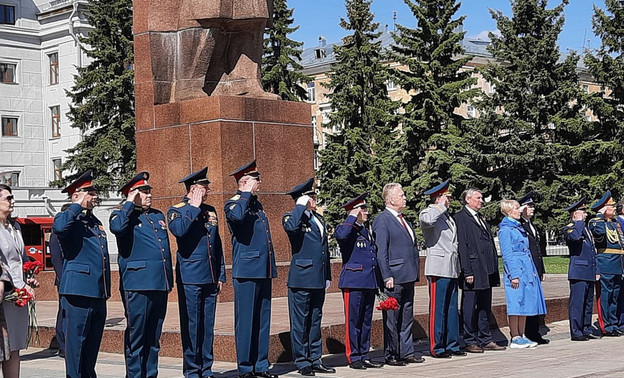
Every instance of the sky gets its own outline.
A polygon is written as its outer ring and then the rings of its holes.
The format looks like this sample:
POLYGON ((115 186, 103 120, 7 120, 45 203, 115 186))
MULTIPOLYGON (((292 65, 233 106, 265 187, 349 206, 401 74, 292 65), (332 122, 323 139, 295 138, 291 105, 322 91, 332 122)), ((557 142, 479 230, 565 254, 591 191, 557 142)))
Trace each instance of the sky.
MULTIPOLYGON (((348 33, 339 26, 340 18, 346 17, 344 0, 288 0, 288 8, 294 8, 294 26, 299 25, 300 29, 290 35, 293 40, 304 42, 304 48, 314 47, 318 45, 318 36, 324 36, 328 43, 338 42, 348 33)), ((559 39, 560 50, 564 52, 568 49, 580 51, 585 47, 596 48, 600 47, 600 40, 593 34, 591 20, 594 5, 604 9, 604 0, 571 0, 564 10, 565 16, 565 24, 559 39)), ((487 31, 496 30, 496 24, 489 12, 489 8, 502 11, 504 15, 511 17, 511 6, 509 0, 463 0, 457 16, 465 15, 464 28, 468 37, 487 36, 487 31)), ((393 31, 393 12, 397 12, 396 24, 412 27, 416 26, 415 18, 403 0, 373 0, 371 9, 375 16, 375 21, 380 23, 382 31, 386 24, 389 30, 393 31)), ((553 8, 559 4, 560 0, 550 0, 547 8, 553 8)))

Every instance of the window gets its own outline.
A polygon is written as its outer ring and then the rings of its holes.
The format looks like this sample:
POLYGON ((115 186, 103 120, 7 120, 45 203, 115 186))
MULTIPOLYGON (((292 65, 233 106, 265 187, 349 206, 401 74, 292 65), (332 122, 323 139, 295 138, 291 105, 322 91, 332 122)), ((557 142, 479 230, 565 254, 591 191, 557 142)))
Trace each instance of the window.
POLYGON ((307 84, 307 92, 308 96, 307 101, 312 102, 316 101, 315 100, 315 83, 313 82, 307 84))
POLYGON ((587 94, 589 94, 589 86, 587 85, 583 85, 582 88, 583 92, 587 94))
POLYGON ((16 64, 2 63, 0 63, 0 82, 5 83, 15 83, 16 81, 16 64))
POLYGON ((15 25, 15 6, 5 5, 0 4, 0 24, 6 24, 15 25))
POLYGON ((396 85, 392 80, 388 80, 386 83, 387 89, 389 91, 396 90, 396 85))
POLYGON ((6 172, 1 172, 0 175, 0 183, 7 185, 14 188, 15 187, 19 187, 19 172, 15 172, 10 171, 6 172))
POLYGON ((475 118, 476 116, 476 109, 471 105, 467 105, 467 116, 470 118, 475 118))
POLYGON ((58 138, 61 136, 60 131, 60 111, 59 106, 54 106, 50 108, 51 114, 51 122, 52 138, 58 138))
POLYGON ((61 159, 59 158, 55 158, 57 159, 52 159, 53 170, 54 176, 53 180, 62 180, 61 163, 61 159))
POLYGON ((315 145, 318 145, 319 143, 316 127, 317 123, 317 119, 316 115, 313 115, 311 119, 311 123, 313 131, 313 141, 315 145))
POLYGON ((49 66, 50 84, 51 85, 53 85, 58 84, 59 80, 58 61, 58 53, 53 53, 48 55, 50 68, 49 66))
POLYGON ((1 122, 2 120, 2 136, 18 136, 18 130, 17 128, 18 118, 14 117, 2 117, 1 122))
POLYGON ((315 48, 315 58, 318 59, 323 59, 326 57, 326 53, 325 49, 321 48, 317 48, 316 50, 315 48))

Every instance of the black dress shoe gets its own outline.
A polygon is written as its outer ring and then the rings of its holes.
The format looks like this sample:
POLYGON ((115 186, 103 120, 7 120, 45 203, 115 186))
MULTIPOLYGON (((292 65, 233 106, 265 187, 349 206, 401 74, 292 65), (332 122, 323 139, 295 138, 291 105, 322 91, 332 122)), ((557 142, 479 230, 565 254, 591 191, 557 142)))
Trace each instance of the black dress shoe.
POLYGON ((362 362, 365 367, 368 368, 379 368, 383 367, 384 364, 380 362, 375 362, 371 360, 363 360, 362 362))
POLYGON ((484 349, 479 346, 475 344, 470 344, 466 346, 466 352, 471 353, 484 353, 484 349))
POLYGON ((263 372, 255 372, 255 377, 272 378, 278 378, 278 375, 276 374, 272 374, 267 371, 263 372))
POLYGON ((363 361, 354 361, 353 363, 349 364, 349 367, 353 369, 364 370, 368 368, 365 366, 363 361))
POLYGON ((618 337, 622 335, 616 330, 612 330, 612 331, 607 332, 603 334, 603 336, 614 337, 618 337))
POLYGON ((408 357, 403 360, 409 364, 416 363, 422 363, 426 360, 421 356, 415 357, 411 356, 413 357, 408 357))
POLYGON ((587 334, 584 336, 591 340, 594 339, 601 339, 602 337, 603 336, 592 334, 587 334))
POLYGON ((312 369, 314 372, 327 373, 335 373, 336 371, 334 368, 328 367, 322 364, 317 364, 319 365, 312 365, 312 369))
POLYGON ((256 376, 253 372, 249 372, 244 374, 239 375, 239 378, 254 378, 256 376))
POLYGON ((300 374, 304 376, 315 376, 315 374, 311 366, 307 366, 298 371, 300 374))
POLYGON ((467 353, 463 351, 459 350, 457 351, 455 351, 451 352, 452 355, 457 356, 467 356, 467 353))
POLYGON ((449 353, 447 352, 444 352, 433 355, 432 353, 432 357, 437 358, 450 358, 453 356, 449 353))
POLYGON ((586 336, 582 336, 574 337, 575 336, 571 337, 571 340, 574 341, 587 341, 590 339, 586 336))
POLYGON ((385 360, 386 364, 386 365, 395 366, 406 366, 407 364, 407 362, 393 358, 389 358, 385 360))
POLYGON ((59 350, 58 355, 59 357, 64 359, 65 357, 65 351, 63 350, 59 350))
POLYGON ((545 345, 550 343, 550 341, 549 339, 545 339, 541 337, 540 338, 534 339, 529 339, 534 341, 539 345, 545 345))

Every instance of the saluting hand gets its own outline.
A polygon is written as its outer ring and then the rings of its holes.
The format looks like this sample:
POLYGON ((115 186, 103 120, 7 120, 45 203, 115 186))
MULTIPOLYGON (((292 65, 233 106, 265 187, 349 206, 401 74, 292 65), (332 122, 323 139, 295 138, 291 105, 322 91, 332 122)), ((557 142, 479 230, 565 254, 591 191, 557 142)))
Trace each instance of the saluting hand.
POLYGON ((86 207, 84 203, 85 199, 86 195, 87 197, 88 192, 84 191, 80 191, 75 194, 78 194, 74 197, 72 202, 75 203, 79 204, 84 208, 86 207))
POLYGON ((203 197, 205 193, 205 189, 201 186, 194 186, 191 190, 189 204, 192 206, 199 208, 203 201, 203 197))
POLYGON ((245 180, 242 187, 242 191, 245 192, 249 192, 253 193, 257 186, 258 181, 255 179, 249 176, 242 178, 242 180, 245 180))
POLYGON ((138 194, 138 190, 137 189, 133 189, 135 190, 130 191, 128 195, 127 200, 128 202, 132 202, 136 204, 135 200, 136 200, 138 194))
POLYGON ((348 214, 349 216, 353 216, 358 217, 359 213, 361 212, 361 208, 355 208, 351 210, 350 210, 348 214))

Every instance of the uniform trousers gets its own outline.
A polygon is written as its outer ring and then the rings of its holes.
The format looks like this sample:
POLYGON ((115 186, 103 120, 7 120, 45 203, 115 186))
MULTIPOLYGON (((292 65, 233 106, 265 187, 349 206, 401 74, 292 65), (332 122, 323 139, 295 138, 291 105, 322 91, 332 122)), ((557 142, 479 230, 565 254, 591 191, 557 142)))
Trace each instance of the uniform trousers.
POLYGON ((618 300, 622 278, 622 274, 601 274, 599 282, 596 282, 596 286, 597 308, 599 316, 599 322, 600 328, 603 334, 618 329, 618 319, 617 314, 618 300))
POLYGON ((619 293, 618 300, 618 308, 617 312, 618 320, 618 326, 620 330, 624 331, 624 290, 621 289, 619 293))
POLYGON ((213 353, 214 325, 217 295, 217 284, 206 284, 198 285, 177 283, 180 318, 181 334, 183 353, 183 372, 185 378, 209 377, 213 375, 212 368, 214 358, 213 353))
POLYGON ((400 308, 394 311, 383 311, 384 335, 384 355, 386 359, 394 359, 401 360, 414 356, 414 349, 412 332, 412 328, 414 321, 413 307, 414 295, 414 281, 399 284, 395 283, 393 289, 384 288, 385 294, 396 298, 400 308))
POLYGON ((288 295, 288 300, 291 331, 291 345, 294 362, 298 370, 308 367, 321 364, 322 348, 321 329, 322 309, 325 298, 325 289, 309 289, 289 288, 288 295))
POLYGON ((594 282, 579 280, 570 280, 569 316, 570 333, 572 337, 580 337, 591 334, 593 333, 592 320, 594 288, 594 282))
POLYGON ((271 292, 272 282, 271 278, 259 279, 245 279, 233 278, 235 310, 235 336, 238 370, 241 375, 252 372, 266 372, 269 368, 268 353, 269 347, 271 308, 271 292))
POLYGON ((429 308, 429 337, 430 353, 434 356, 446 352, 456 352, 460 350, 459 337, 458 287, 458 278, 428 276, 429 286, 430 303, 429 308))
POLYGON ((492 337, 489 326, 489 317, 491 312, 492 294, 492 288, 480 290, 463 290, 461 301, 463 324, 463 331, 464 341, 466 345, 473 345, 484 346, 492 342, 492 337))
POLYGON ((65 325, 66 334, 65 347, 65 358, 66 376, 69 378, 91 378, 96 377, 95 367, 106 319, 106 299, 71 295, 61 295, 63 317, 65 325))
POLYGON ((127 323, 124 335, 124 348, 127 378, 135 378, 158 377, 158 354, 161 347, 159 342, 166 313, 168 292, 164 291, 127 291, 122 291, 122 297, 127 323))
POLYGON ((376 289, 372 289, 342 288, 345 317, 345 351, 348 363, 352 363, 369 359, 370 338, 373 309, 375 300, 376 289))
MULTIPOLYGON (((59 351, 65 352, 65 331, 64 327, 65 327, 63 316, 61 297, 59 293, 59 300, 57 313, 55 327, 55 336, 57 343, 59 351)), ((58 291, 58 286, 57 289, 58 291)))

